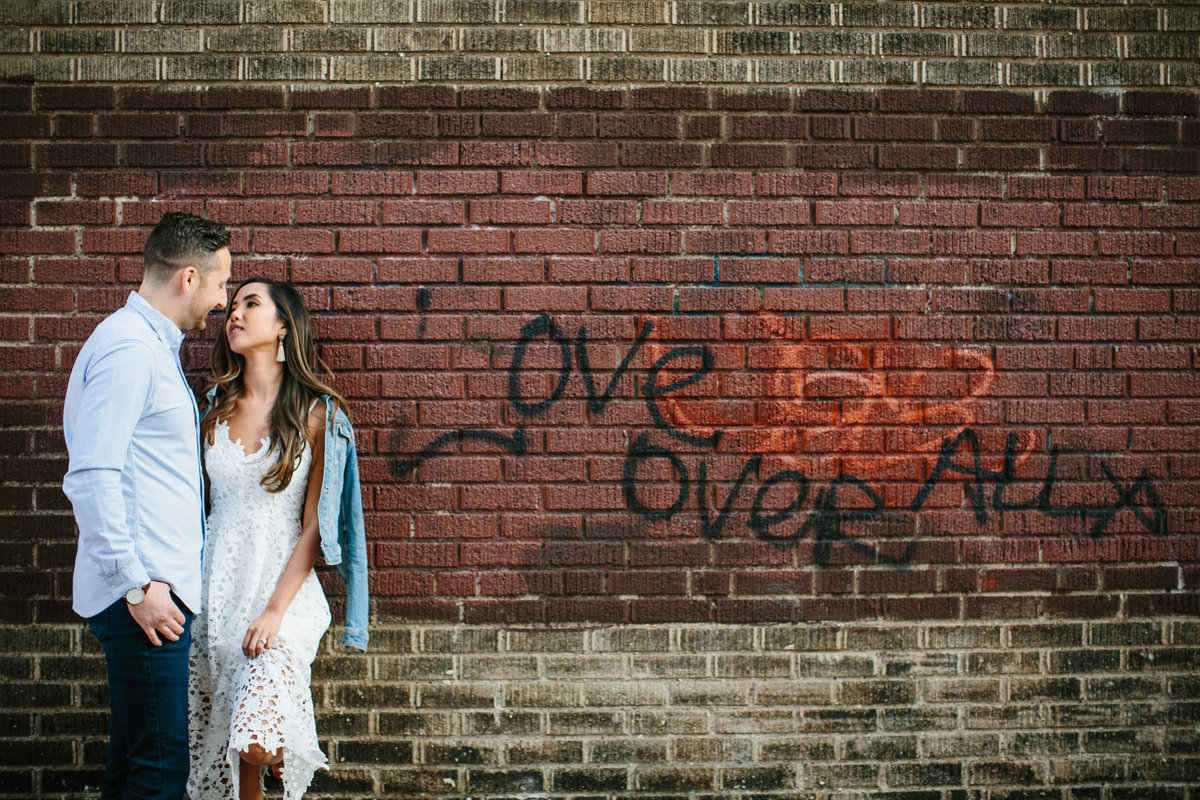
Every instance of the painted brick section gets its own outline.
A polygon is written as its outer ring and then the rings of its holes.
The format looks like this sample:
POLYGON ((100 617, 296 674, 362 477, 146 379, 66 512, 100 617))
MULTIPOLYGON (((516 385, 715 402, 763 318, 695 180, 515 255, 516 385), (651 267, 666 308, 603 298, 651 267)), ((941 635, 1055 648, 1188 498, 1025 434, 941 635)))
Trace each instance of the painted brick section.
MULTIPOLYGON (((1194 676, 1200 581, 1200 229, 1195 93, 1185 89, 1140 93, 784 89, 736 91, 691 85, 591 89, 274 85, 189 89, 68 84, 2 88, 16 121, 0 146, 0 433, 4 664, 17 689, 6 713, 0 795, 81 798, 97 773, 102 704, 97 650, 68 610, 75 532, 60 485, 66 462, 59 426, 66 371, 92 327, 136 286, 143 238, 164 211, 181 209, 223 220, 232 230, 236 278, 263 273, 297 282, 311 306, 322 350, 350 400, 359 438, 379 646, 367 659, 328 652, 316 664, 319 727, 337 767, 317 790, 332 797, 794 795, 838 790, 873 796, 1070 796, 1111 784, 1103 800, 1153 790, 1184 799, 1195 777, 1194 676)), ((886 41, 895 50, 943 48, 935 28, 1029 30, 1078 24, 1048 11, 906 6, 922 29, 886 41)), ((658 4, 505 4, 486 20, 446 19, 456 42, 511 20, 652 13, 658 4)), ((1095 25, 1192 25, 1173 9, 1065 9, 1095 25)), ((334 1, 327 12, 384 37, 393 5, 334 1)), ((821 9, 756 3, 744 13, 822 26, 821 9)), ((184 364, 199 383, 212 331, 184 344, 184 364)), ((775 47, 773 37, 700 36, 749 53, 775 47)), ((727 4, 676 9, 692 26, 739 11, 727 4)), ((874 26, 904 3, 843 8, 874 26)), ((423 70, 476 69, 473 62, 426 61, 423 70)), ((417 4, 453 17, 477 6, 417 4)), ((150 29, 131 19, 124 46, 150 29)))
MULTIPOLYGON (((1108 141, 1175 142, 1181 128, 1137 116, 1195 112, 1196 98, 1165 99, 1150 89, 1197 85, 1194 6, 1184 0, 1168 0, 1150 7, 1092 7, 1088 2, 1047 9, 1019 6, 992 9, 955 2, 928 8, 894 0, 838 6, 716 2, 661 3, 608 0, 523 0, 516 2, 371 4, 365 0, 324 0, 292 3, 183 2, 160 7, 147 2, 89 4, 76 9, 65 3, 13 2, 3 22, 18 26, 0 57, 0 75, 20 81, 80 83, 54 92, 53 109, 107 109, 118 92, 147 110, 247 109, 264 100, 279 104, 284 85, 300 85, 292 109, 362 109, 366 84, 385 83, 389 109, 453 107, 438 82, 473 85, 469 107, 483 111, 483 134, 519 136, 538 130, 539 120, 521 117, 521 110, 537 104, 528 86, 551 85, 553 107, 573 111, 571 131, 587 130, 587 111, 617 111, 600 125, 601 136, 672 137, 677 131, 708 131, 716 118, 699 114, 680 122, 658 111, 709 109, 703 91, 664 92, 655 84, 710 84, 724 87, 710 107, 741 112, 782 110, 779 89, 799 84, 845 87, 926 87, 915 104, 904 105, 903 95, 886 97, 891 109, 912 109, 930 116, 892 126, 866 119, 812 128, 817 139, 831 129, 864 141, 932 142, 961 136, 963 127, 933 115, 961 110, 1020 114, 1013 121, 981 120, 981 125, 1011 142, 1047 139, 1053 123, 1029 116, 1031 105, 994 100, 994 89, 1060 89, 1051 100, 1053 112, 1071 115, 1122 110, 1132 117, 1102 127, 1108 141), (202 101, 163 95, 163 84, 194 85, 206 81, 220 88, 202 101), (1132 89, 1126 102, 1077 90, 1084 87, 1132 89), (954 86, 980 90, 960 106, 946 103, 954 86), (341 84, 336 99, 306 86, 314 82, 341 84), (610 88, 646 84, 631 102, 610 88), (238 81, 269 84, 270 91, 243 90, 238 81), (739 88, 762 88, 745 98, 739 88), (584 80, 602 90, 572 86, 584 80)), ((347 135, 354 116, 321 114, 313 128, 327 137, 347 135)), ((1072 140, 1095 141, 1097 128, 1071 120, 1072 140)), ((844 101, 818 101, 808 108, 827 112, 852 108, 844 101)), ((734 130, 768 129, 750 114, 734 130)), ((795 123, 787 118, 770 122, 789 139, 795 123)), ((29 108, 19 87, 8 97, 15 109, 29 108)))

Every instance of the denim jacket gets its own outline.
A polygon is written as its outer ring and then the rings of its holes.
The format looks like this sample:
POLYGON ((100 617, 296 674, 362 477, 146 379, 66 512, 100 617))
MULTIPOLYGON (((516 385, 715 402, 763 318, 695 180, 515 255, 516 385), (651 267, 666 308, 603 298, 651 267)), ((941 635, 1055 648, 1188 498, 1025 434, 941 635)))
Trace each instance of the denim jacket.
MULTIPOLYGON (((327 564, 334 565, 347 587, 346 621, 342 644, 365 652, 367 648, 369 608, 367 550, 354 429, 343 413, 334 418, 334 405, 329 395, 325 395, 326 414, 323 476, 318 511, 322 556, 327 564)), ((208 393, 201 419, 214 404, 217 390, 216 386, 208 393)))

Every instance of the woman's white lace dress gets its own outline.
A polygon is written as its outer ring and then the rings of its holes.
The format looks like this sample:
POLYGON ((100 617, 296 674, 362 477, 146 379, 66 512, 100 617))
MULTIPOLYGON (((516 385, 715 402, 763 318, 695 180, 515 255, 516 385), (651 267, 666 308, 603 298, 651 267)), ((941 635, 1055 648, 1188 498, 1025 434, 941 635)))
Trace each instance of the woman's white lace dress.
POLYGON ((310 685, 310 666, 331 619, 329 607, 314 571, 309 574, 284 615, 274 646, 256 658, 245 657, 241 643, 250 624, 264 611, 300 535, 303 507, 312 455, 306 446, 289 485, 280 493, 269 493, 259 482, 277 458, 264 439, 259 450, 247 455, 240 441, 231 441, 226 423, 217 422, 213 444, 205 444, 205 463, 210 482, 211 507, 203 553, 203 612, 194 618, 189 687, 191 768, 188 791, 192 800, 237 800, 239 752, 255 742, 269 752, 283 747, 284 763, 282 773, 286 800, 300 800, 317 768, 326 768, 326 757, 318 746, 310 685))

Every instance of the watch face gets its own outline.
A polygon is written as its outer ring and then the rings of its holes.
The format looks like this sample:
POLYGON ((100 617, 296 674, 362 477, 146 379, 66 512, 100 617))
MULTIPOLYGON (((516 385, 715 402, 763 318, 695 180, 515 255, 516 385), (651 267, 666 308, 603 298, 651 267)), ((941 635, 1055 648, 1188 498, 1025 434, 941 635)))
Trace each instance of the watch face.
POLYGON ((126 593, 125 598, 128 603, 132 605, 140 604, 145 599, 145 593, 143 589, 139 587, 135 587, 126 593))

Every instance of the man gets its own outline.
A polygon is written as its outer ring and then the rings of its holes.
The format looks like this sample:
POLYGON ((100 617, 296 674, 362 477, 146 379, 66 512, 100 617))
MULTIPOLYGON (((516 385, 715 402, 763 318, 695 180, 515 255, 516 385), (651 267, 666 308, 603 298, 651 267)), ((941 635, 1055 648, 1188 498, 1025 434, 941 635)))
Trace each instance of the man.
POLYGON ((87 340, 71 371, 64 411, 64 433, 71 462, 62 487, 73 505, 79 536, 73 583, 73 607, 101 642, 106 659, 111 706, 110 741, 101 800, 177 800, 183 795, 188 774, 187 709, 188 655, 192 614, 200 607, 200 569, 204 527, 197 405, 180 366, 179 351, 186 330, 203 329, 208 312, 224 307, 230 270, 229 233, 219 224, 185 213, 168 213, 153 230, 144 246, 144 279, 125 305, 102 322, 87 340))

